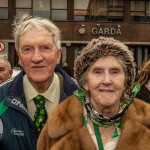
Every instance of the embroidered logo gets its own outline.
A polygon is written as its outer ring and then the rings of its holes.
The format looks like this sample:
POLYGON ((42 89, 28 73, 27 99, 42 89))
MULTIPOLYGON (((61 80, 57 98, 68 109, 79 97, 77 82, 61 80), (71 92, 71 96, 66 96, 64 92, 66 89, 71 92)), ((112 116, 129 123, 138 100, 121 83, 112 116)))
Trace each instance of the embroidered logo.
POLYGON ((17 130, 16 128, 12 128, 14 129, 11 129, 11 134, 17 136, 24 136, 24 132, 21 130, 17 130))
POLYGON ((3 124, 1 118, 0 120, 0 141, 2 139, 3 131, 3 124))

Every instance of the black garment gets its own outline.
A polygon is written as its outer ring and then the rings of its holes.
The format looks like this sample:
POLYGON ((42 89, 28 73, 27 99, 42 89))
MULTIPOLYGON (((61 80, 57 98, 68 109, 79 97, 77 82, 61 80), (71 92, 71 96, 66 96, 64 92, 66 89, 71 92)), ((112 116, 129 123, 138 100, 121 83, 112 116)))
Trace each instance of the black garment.
POLYGON ((137 94, 136 97, 137 98, 138 98, 146 102, 150 103, 150 92, 144 85, 137 94))
POLYGON ((63 70, 69 75, 70 75, 70 71, 69 67, 62 67, 63 70))

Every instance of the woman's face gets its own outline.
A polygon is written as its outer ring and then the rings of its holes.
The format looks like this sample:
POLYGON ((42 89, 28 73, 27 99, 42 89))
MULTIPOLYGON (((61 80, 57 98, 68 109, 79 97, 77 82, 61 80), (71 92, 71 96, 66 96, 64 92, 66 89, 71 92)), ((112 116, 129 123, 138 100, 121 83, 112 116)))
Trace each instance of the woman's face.
POLYGON ((98 59, 89 70, 87 74, 86 81, 83 87, 87 90, 90 91, 91 97, 91 102, 94 108, 97 110, 102 107, 108 107, 120 105, 119 104, 122 93, 125 88, 125 73, 122 66, 121 65, 115 57, 111 56, 107 56, 98 59))

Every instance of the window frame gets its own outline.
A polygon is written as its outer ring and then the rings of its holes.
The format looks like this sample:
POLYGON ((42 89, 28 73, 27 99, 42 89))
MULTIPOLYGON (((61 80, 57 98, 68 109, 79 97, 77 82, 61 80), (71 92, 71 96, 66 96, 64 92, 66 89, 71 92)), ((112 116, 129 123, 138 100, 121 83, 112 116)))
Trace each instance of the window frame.
MULTIPOLYGON (((8 0, 7 1, 7 6, 0 6, 0 11, 2 9, 6 9, 7 11, 6 17, 7 16, 6 18, 1 18, 1 17, 0 15, 0 20, 8 20, 9 19, 8 16, 8 12, 9 14, 8 10, 9 12, 8 7, 8 0)), ((5 14, 5 13, 4 12, 4 14, 5 14)))
POLYGON ((150 15, 148 16, 147 15, 147 11, 149 11, 150 11, 150 7, 149 10, 147 10, 148 4, 147 6, 148 2, 150 6, 150 0, 131 0, 130 3, 131 1, 131 6, 130 17, 130 21, 133 23, 150 23, 150 19, 150 15), (132 10, 132 2, 144 2, 144 10, 132 10), (139 13, 140 14, 141 13, 141 15, 137 16, 139 15, 132 15, 132 13, 138 14, 139 13), (142 18, 143 16, 143 21, 142 22, 142 18), (148 18, 149 17, 149 19, 146 18, 148 18), (143 15, 142 14, 143 13, 143 15))

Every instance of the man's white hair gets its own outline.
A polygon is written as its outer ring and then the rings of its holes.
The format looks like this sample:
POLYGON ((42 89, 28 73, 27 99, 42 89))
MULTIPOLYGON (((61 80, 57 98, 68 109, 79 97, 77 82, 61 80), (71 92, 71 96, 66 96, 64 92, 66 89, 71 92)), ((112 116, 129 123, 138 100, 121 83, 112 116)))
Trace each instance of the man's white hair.
POLYGON ((26 13, 21 13, 17 15, 14 20, 13 24, 12 24, 14 28, 13 29, 13 35, 15 42, 15 46, 16 50, 19 50, 19 38, 25 33, 34 28, 36 28, 38 30, 47 30, 49 32, 50 36, 52 36, 55 43, 58 49, 61 47, 61 34, 59 28, 51 21, 45 18, 40 17, 36 16, 33 17, 26 13))

